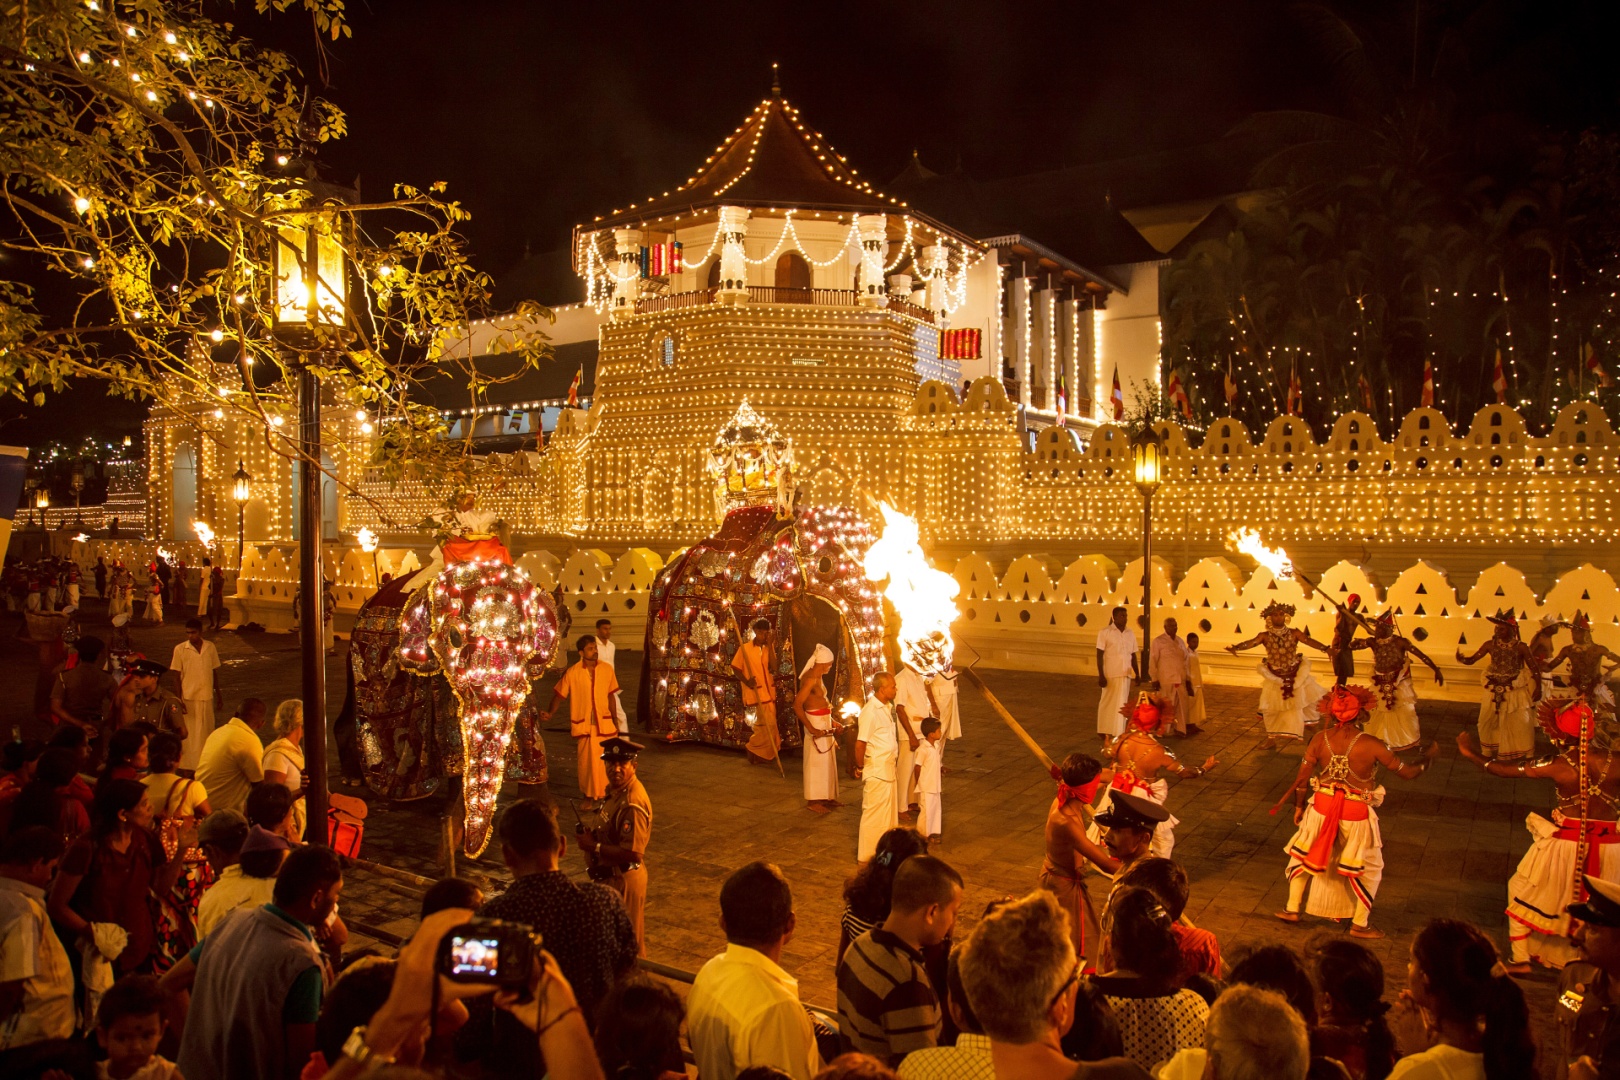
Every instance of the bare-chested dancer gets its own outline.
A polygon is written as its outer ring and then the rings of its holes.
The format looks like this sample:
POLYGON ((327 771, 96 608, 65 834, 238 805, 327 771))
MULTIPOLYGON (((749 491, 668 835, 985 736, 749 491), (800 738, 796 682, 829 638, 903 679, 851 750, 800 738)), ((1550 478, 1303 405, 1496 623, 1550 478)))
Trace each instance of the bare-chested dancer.
MULTIPOLYGON (((1533 811, 1524 822, 1534 841, 1508 882, 1507 916, 1513 974, 1529 973, 1532 958, 1551 968, 1560 968, 1580 955, 1569 939, 1570 919, 1565 909, 1573 900, 1582 819, 1578 749, 1583 726, 1590 740, 1595 733, 1595 714, 1584 702, 1565 700, 1543 702, 1537 716, 1557 751, 1545 759, 1514 764, 1489 760, 1479 752, 1469 731, 1458 733, 1459 753, 1494 776, 1509 778, 1543 778, 1553 780, 1557 797, 1551 820, 1533 811)), ((1585 815, 1588 854, 1584 872, 1608 880, 1620 880, 1620 834, 1615 825, 1620 803, 1620 766, 1611 747, 1590 741, 1588 753, 1589 797, 1585 815)))
POLYGON ((1422 741, 1408 656, 1415 657, 1432 669, 1437 685, 1443 685, 1443 676, 1436 664, 1407 638, 1396 632, 1394 611, 1389 609, 1375 621, 1373 638, 1355 639, 1350 647, 1354 650, 1372 650, 1374 658, 1373 680, 1375 696, 1365 727, 1368 734, 1380 739, 1394 751, 1399 752, 1414 748, 1422 741))
POLYGON ((1068 914, 1076 954, 1088 966, 1095 963, 1099 944, 1099 922, 1082 877, 1088 862, 1107 874, 1114 874, 1119 864, 1107 851, 1087 836, 1092 817, 1091 802, 1102 779, 1099 761, 1083 753, 1070 753, 1060 765, 1057 792, 1049 810, 1044 829, 1045 856, 1039 880, 1040 886, 1052 892, 1068 914))
POLYGON ((1614 698, 1606 683, 1607 676, 1620 664, 1620 656, 1592 640, 1591 623, 1584 613, 1578 612, 1570 625, 1573 641, 1562 649, 1547 665, 1548 670, 1555 669, 1567 659, 1569 666, 1568 684, 1598 711, 1612 718, 1615 710, 1614 698), (1605 660, 1614 662, 1606 671, 1603 665, 1605 660))
POLYGON ((1290 627, 1287 622, 1295 613, 1295 607, 1274 601, 1261 612, 1267 626, 1253 638, 1225 647, 1235 654, 1263 644, 1267 655, 1257 668, 1263 680, 1259 706, 1267 732, 1265 747, 1303 739, 1305 725, 1316 720, 1317 702, 1326 691, 1310 676, 1310 661, 1299 652, 1302 643, 1325 653, 1330 651, 1328 646, 1310 637, 1308 632, 1290 627))
MULTIPOLYGON (((1143 693, 1131 708, 1126 731, 1104 750, 1110 759, 1110 769, 1102 776, 1109 786, 1094 811, 1103 814, 1112 804, 1112 791, 1120 790, 1164 806, 1168 792, 1167 773, 1182 779, 1193 779, 1203 776, 1219 762, 1211 755, 1201 766, 1189 767, 1180 763, 1174 754, 1152 734, 1160 725, 1164 711, 1163 704, 1143 693)), ((1173 815, 1156 825, 1149 853, 1154 857, 1171 858, 1174 844, 1174 828, 1179 822, 1173 815)), ((1094 825, 1089 835, 1094 842, 1101 843, 1101 830, 1094 825)))
POLYGON ((1315 735, 1308 746, 1293 788, 1297 830, 1287 847, 1289 890, 1287 908, 1276 916, 1285 922, 1299 922, 1302 900, 1307 913, 1333 919, 1352 918, 1351 936, 1372 939, 1385 936, 1370 924, 1371 907, 1382 877, 1381 837, 1375 807, 1382 802, 1384 792, 1376 777, 1380 764, 1405 779, 1415 779, 1426 771, 1438 754, 1438 745, 1431 741, 1420 761, 1407 765, 1380 740, 1362 731, 1360 725, 1373 694, 1362 687, 1338 687, 1320 703, 1331 727, 1315 735))
POLYGON ((1541 695, 1535 659, 1529 646, 1521 639, 1516 615, 1510 610, 1504 610, 1488 618, 1495 628, 1492 637, 1471 655, 1465 656, 1459 646, 1456 655, 1457 662, 1472 665, 1488 654, 1490 659, 1484 678, 1484 692, 1478 717, 1479 749, 1484 758, 1510 762, 1526 759, 1534 751, 1534 729, 1531 715, 1532 701, 1541 695))

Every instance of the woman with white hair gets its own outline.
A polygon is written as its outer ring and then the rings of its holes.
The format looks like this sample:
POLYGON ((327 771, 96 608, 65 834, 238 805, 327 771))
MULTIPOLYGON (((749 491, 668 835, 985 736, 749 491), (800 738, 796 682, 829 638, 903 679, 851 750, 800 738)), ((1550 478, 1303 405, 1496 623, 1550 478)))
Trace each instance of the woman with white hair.
POLYGON ((272 723, 277 738, 266 747, 263 759, 263 774, 266 781, 282 784, 292 792, 292 809, 287 819, 288 838, 297 842, 303 839, 306 821, 303 772, 305 767, 305 757, 302 747, 304 718, 302 700, 288 698, 278 705, 272 723))
POLYGON ((834 719, 824 680, 834 661, 833 653, 824 645, 818 644, 801 671, 794 709, 803 730, 804 796, 810 810, 825 814, 838 805, 837 734, 843 728, 834 719))
POLYGON ((983 918, 969 939, 958 964, 968 1003, 990 1041, 995 1076, 1027 1080, 1147 1080, 1149 1074, 1133 1062, 1119 1057, 1078 1064, 1064 1056, 1060 1041, 1074 1023, 1081 968, 1073 947, 1066 914, 1050 891, 1037 890, 1018 900, 1004 904, 983 918))

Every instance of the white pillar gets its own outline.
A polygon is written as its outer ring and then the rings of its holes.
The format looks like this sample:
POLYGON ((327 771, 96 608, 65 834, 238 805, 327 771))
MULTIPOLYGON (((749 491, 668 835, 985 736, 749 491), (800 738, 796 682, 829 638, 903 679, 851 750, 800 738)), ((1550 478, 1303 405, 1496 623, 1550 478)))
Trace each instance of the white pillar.
POLYGON ((747 266, 744 244, 750 212, 747 208, 723 205, 720 209, 719 225, 722 235, 719 293, 734 301, 746 299, 747 291, 747 266))
POLYGON ((948 288, 947 274, 949 261, 948 250, 945 246, 936 244, 922 247, 918 252, 917 265, 926 282, 925 305, 935 312, 942 324, 948 308, 947 298, 948 288))
POLYGON ((633 314, 639 292, 641 231, 633 229, 617 229, 614 234, 617 263, 615 292, 611 312, 615 318, 633 314))
POLYGON ((1031 403, 1031 348, 1030 335, 1031 325, 1030 280, 1025 277, 1017 277, 1011 282, 1012 296, 1012 318, 1013 368, 1019 384, 1019 403, 1028 407, 1031 403))
POLYGON ((857 215, 856 222, 861 244, 861 257, 857 287, 861 303, 866 306, 879 307, 887 306, 886 287, 883 270, 888 248, 886 237, 887 227, 886 215, 880 214, 857 215))

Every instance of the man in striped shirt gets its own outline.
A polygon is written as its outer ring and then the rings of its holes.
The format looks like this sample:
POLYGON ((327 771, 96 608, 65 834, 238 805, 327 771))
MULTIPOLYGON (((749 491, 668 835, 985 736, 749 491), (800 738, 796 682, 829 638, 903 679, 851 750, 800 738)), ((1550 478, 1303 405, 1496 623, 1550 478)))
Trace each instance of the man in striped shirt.
POLYGON ((882 925, 860 935, 850 945, 838 967, 838 1023, 845 1038, 855 1049, 894 1066, 909 1052, 936 1046, 941 1026, 941 1003, 925 972, 922 950, 944 941, 952 931, 962 899, 962 878, 947 862, 930 856, 915 856, 902 863, 894 875, 890 913, 882 925))

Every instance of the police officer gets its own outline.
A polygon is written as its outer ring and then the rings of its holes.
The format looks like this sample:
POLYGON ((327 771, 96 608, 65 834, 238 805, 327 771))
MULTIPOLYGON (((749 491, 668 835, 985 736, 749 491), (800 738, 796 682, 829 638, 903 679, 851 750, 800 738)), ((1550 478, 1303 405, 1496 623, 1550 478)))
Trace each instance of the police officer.
POLYGON ((1587 899, 1566 908, 1572 917, 1571 936, 1583 959, 1566 965, 1561 974, 1555 1016, 1559 1044, 1558 1077, 1573 1080, 1594 1080, 1620 1069, 1620 1010, 1615 1007, 1620 994, 1620 884, 1584 875, 1587 899))
POLYGON ((600 825, 582 830, 578 841, 587 858, 590 877, 608 885, 620 893, 635 932, 640 956, 645 956, 644 923, 647 877, 643 859, 650 837, 653 813, 650 798, 636 774, 637 756, 645 747, 620 735, 604 741, 601 756, 608 779, 608 795, 599 812, 600 825))

